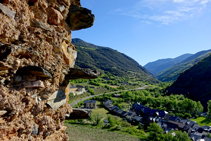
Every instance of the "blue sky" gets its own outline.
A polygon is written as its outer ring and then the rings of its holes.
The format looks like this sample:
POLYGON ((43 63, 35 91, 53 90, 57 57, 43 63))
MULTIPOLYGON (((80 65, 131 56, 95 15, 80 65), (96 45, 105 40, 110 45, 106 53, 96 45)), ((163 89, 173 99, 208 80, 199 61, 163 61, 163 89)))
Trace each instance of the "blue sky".
POLYGON ((95 16, 95 24, 90 28, 77 31, 72 31, 72 38, 80 38, 85 41, 91 43, 98 45, 112 48, 133 58, 142 66, 149 62, 165 58, 173 58, 186 53, 195 53, 202 50, 211 49, 211 0, 129 0, 81 0, 82 6, 91 10, 95 16))

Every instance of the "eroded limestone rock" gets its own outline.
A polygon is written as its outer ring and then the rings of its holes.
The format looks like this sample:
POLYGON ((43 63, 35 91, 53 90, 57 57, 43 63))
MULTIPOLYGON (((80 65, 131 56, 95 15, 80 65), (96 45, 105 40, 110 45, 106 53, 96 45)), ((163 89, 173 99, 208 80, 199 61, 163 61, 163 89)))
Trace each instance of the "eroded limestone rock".
POLYGON ((15 12, 11 10, 7 7, 0 3, 0 11, 1 11, 6 15, 11 18, 14 19, 16 12, 15 12))
POLYGON ((64 58, 67 64, 72 68, 74 67, 77 56, 77 51, 72 49, 66 42, 65 40, 62 44, 62 49, 64 54, 64 58))
POLYGON ((8 65, 8 64, 1 61, 0 62, 0 70, 7 70, 12 69, 12 66, 8 65))
POLYGON ((52 78, 52 75, 46 70, 41 67, 33 66, 25 66, 25 67, 18 69, 17 74, 20 75, 27 75, 25 74, 29 75, 32 75, 44 78, 52 78))
POLYGON ((0 110, 0 116, 2 116, 6 114, 8 112, 4 110, 0 110))
POLYGON ((73 112, 71 114, 67 115, 66 114, 66 119, 74 120, 77 119, 87 119, 91 117, 92 111, 93 110, 87 109, 81 109, 73 108, 73 112))
POLYGON ((68 73, 65 77, 65 80, 74 79, 93 79, 97 78, 100 74, 101 73, 95 70, 94 71, 90 69, 84 69, 70 68, 68 73))
POLYGON ((81 7, 77 5, 74 5, 74 4, 70 6, 69 13, 68 17, 66 21, 67 21, 72 31, 73 30, 78 30, 90 27, 93 25, 95 18, 96 17, 92 14, 91 10, 81 7))
POLYGON ((61 90, 59 90, 57 91, 50 96, 47 100, 48 101, 47 104, 51 106, 51 108, 55 109, 56 110, 57 109, 66 103, 66 97, 65 93, 61 90))
POLYGON ((97 78, 97 73, 95 72, 77 69, 70 70, 74 67, 75 60, 77 56, 76 48, 71 43, 71 30, 76 30, 89 27, 93 24, 94 17, 91 13, 91 11, 81 7, 79 0, 4 0, 0 2, 0 140, 12 140, 16 141, 23 140, 41 141, 45 140, 68 141, 68 135, 64 132, 66 128, 63 125, 66 115, 70 114, 73 110, 68 103, 68 98, 69 98, 65 83, 66 79, 89 78, 97 78))

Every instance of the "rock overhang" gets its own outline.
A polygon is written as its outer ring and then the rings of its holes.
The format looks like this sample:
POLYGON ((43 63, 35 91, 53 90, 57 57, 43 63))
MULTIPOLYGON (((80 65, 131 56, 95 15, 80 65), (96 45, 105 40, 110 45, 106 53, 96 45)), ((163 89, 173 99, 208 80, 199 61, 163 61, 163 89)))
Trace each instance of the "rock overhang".
POLYGON ((71 44, 71 30, 79 30, 92 26, 94 21, 94 16, 89 9, 81 7, 79 0, 11 0, 0 2, 0 124, 2 128, 0 128, 0 140, 50 140, 54 139, 63 140, 68 140, 68 136, 64 132, 65 128, 63 124, 66 114, 70 114, 73 110, 67 102, 68 100, 68 91, 64 91, 67 87, 64 82, 70 79, 77 79, 81 78, 86 79, 93 79, 99 76, 99 72, 86 69, 73 69, 77 55, 76 47, 71 44))

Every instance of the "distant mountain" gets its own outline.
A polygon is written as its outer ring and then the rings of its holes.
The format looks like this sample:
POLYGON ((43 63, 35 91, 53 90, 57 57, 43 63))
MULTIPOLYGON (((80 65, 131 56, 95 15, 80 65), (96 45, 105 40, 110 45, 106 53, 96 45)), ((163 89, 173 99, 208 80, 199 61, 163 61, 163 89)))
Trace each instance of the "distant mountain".
POLYGON ((205 110, 207 106, 207 102, 211 99, 211 71, 211 55, 207 56, 209 57, 203 59, 192 67, 185 71, 186 72, 181 73, 177 80, 168 88, 167 89, 168 93, 171 94, 183 94, 196 101, 200 101, 205 108, 205 110))
POLYGON ((83 68, 87 68, 96 69, 102 72, 103 71, 107 71, 117 76, 126 77, 135 76, 139 78, 141 79, 139 80, 147 81, 151 83, 157 83, 158 81, 157 79, 152 76, 153 75, 140 65, 134 60, 128 56, 124 54, 110 48, 106 47, 97 46, 93 44, 88 43, 82 40, 77 38, 72 40, 72 43, 77 47, 78 55, 76 62, 76 66, 83 68))
POLYGON ((186 54, 182 55, 178 57, 174 58, 160 59, 156 61, 148 63, 144 66, 146 69, 154 75, 156 75, 162 71, 182 61, 186 59, 192 55, 193 54, 186 54))
POLYGON ((195 54, 182 61, 171 67, 163 71, 156 75, 157 78, 161 81, 175 81, 180 74, 181 73, 183 72, 194 65, 194 64, 198 62, 202 59, 208 56, 211 52, 211 50, 205 50, 207 51, 202 51, 198 52, 195 54))

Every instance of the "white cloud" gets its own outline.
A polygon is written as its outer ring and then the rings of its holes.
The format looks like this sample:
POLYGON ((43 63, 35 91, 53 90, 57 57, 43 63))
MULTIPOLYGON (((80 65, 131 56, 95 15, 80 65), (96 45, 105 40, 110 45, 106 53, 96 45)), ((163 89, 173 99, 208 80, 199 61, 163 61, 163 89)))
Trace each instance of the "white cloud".
POLYGON ((184 2, 184 0, 172 0, 175 2, 184 2))
POLYGON ((209 1, 210 0, 202 0, 201 3, 203 5, 207 4, 209 1))
POLYGON ((117 13, 123 15, 132 17, 144 21, 143 23, 149 23, 158 22, 166 25, 181 21, 186 20, 200 13, 205 9, 206 9, 207 4, 210 4, 211 0, 140 0, 132 7, 127 9, 117 10, 113 13, 117 13))

